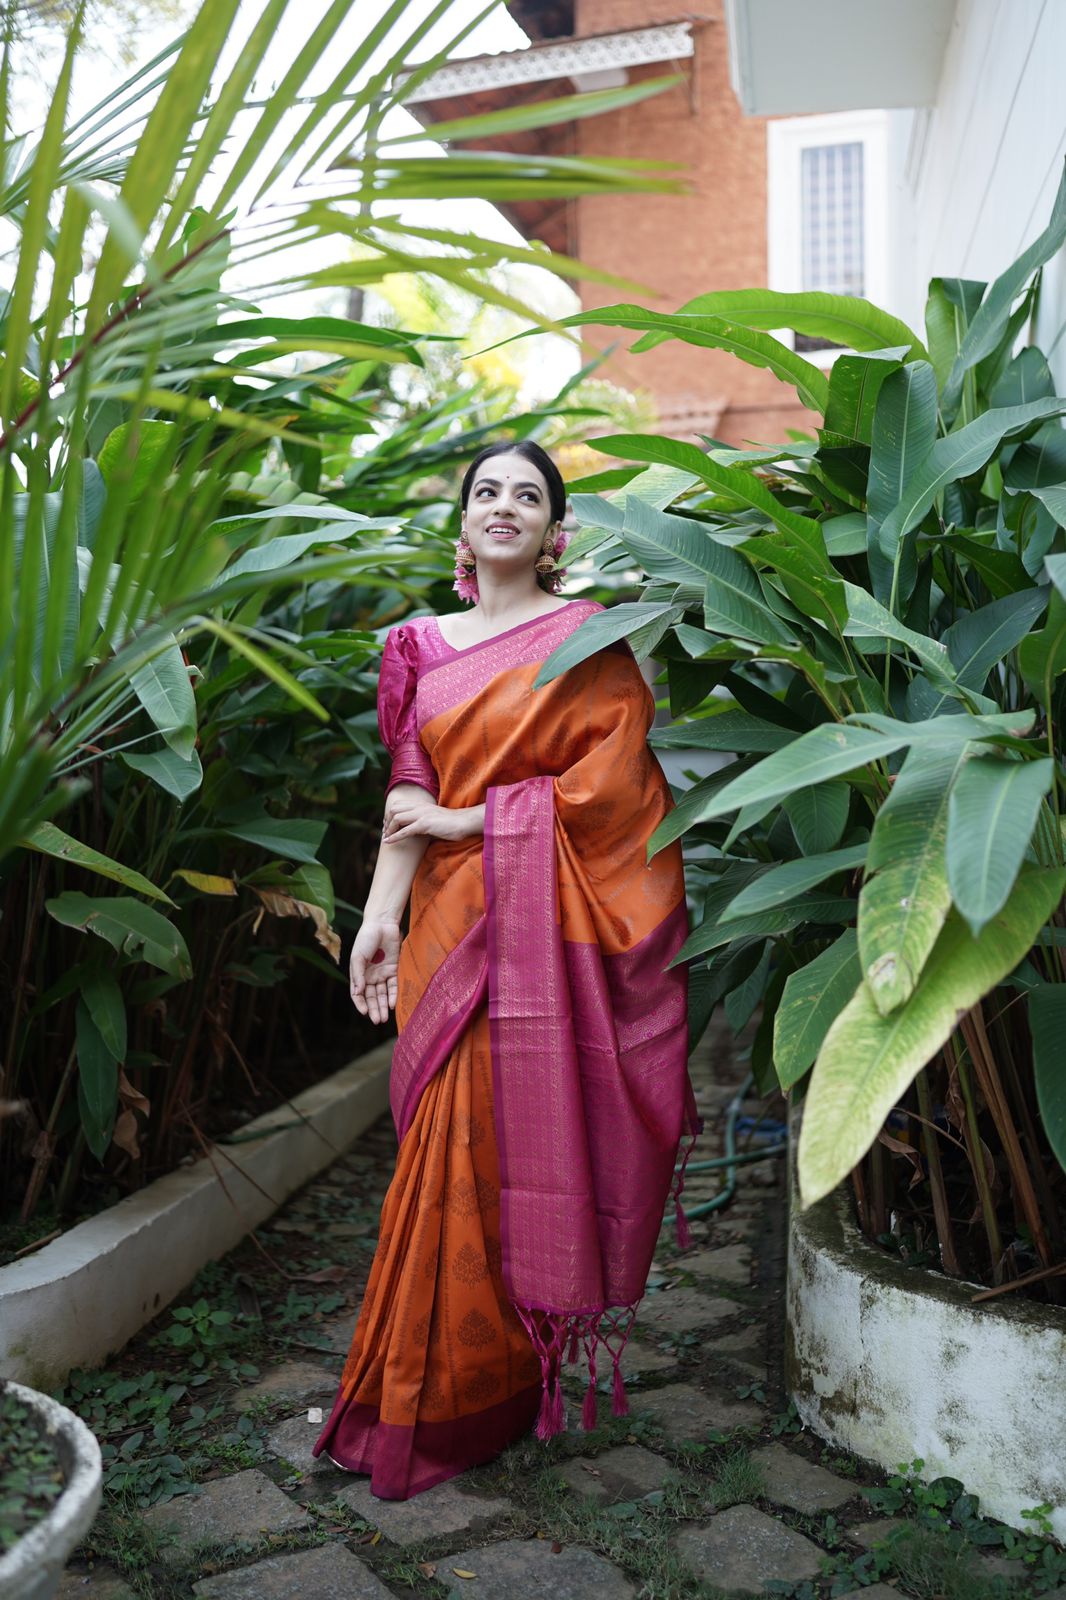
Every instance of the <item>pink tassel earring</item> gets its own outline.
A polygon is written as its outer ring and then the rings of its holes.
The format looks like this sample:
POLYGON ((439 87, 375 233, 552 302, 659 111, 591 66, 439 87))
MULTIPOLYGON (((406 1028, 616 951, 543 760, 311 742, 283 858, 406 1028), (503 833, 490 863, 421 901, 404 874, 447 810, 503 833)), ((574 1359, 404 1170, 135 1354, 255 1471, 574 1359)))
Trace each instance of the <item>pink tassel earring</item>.
POLYGON ((454 589, 465 602, 472 604, 477 603, 479 596, 479 590, 476 573, 476 564, 473 552, 467 541, 465 531, 462 531, 456 544, 456 557, 454 589))

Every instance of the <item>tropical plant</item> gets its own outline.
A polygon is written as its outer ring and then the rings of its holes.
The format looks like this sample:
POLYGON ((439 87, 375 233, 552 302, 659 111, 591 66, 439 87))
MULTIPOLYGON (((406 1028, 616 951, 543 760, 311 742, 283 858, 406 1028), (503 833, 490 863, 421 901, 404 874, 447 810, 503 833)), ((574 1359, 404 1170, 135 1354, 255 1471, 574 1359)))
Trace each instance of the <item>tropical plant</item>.
POLYGON ((638 351, 668 338, 728 350, 789 382, 818 418, 817 436, 748 451, 635 434, 600 439, 599 450, 639 465, 608 468, 574 497, 581 548, 607 567, 638 568, 647 578, 641 599, 593 618, 553 654, 544 681, 612 639, 628 638, 638 656, 663 662, 673 722, 652 734, 659 748, 713 753, 721 766, 684 789, 650 848, 684 837, 698 922, 680 957, 692 961, 692 1034, 698 1038, 719 1001, 739 1027, 762 1005, 751 1057, 759 1083, 804 1098, 797 1167, 803 1204, 816 1202, 850 1173, 863 1227, 913 1258, 998 1284, 1030 1283, 1058 1298, 1064 1262, 1066 1127, 1062 713, 1066 681, 1066 400, 1057 397, 1045 355, 1022 340, 1038 295, 1041 268, 1066 240, 1066 178, 1047 229, 993 284, 939 278, 930 285, 925 338, 862 299, 753 290, 704 294, 669 316, 622 304, 568 319, 639 331, 638 351), (825 373, 769 333, 786 327, 848 346, 825 373))
MULTIPOLYGON (((280 975, 316 952, 282 938, 257 953, 252 933, 261 918, 302 917, 334 958, 336 884, 358 894, 367 854, 354 782, 376 754, 370 664, 384 627, 448 580, 442 496, 448 473, 478 447, 478 427, 461 437, 470 399, 455 395, 389 433, 380 428, 381 372, 424 360, 417 335, 337 317, 275 315, 263 304, 289 289, 344 290, 417 268, 509 308, 520 304, 494 285, 489 268, 508 257, 575 274, 579 264, 538 251, 407 224, 394 208, 408 198, 539 196, 665 186, 667 179, 641 163, 545 160, 457 148, 496 130, 597 113, 656 92, 663 82, 588 95, 432 130, 457 146, 447 162, 420 153, 421 132, 392 134, 387 117, 443 58, 409 64, 450 0, 411 26, 402 0, 369 22, 350 54, 334 59, 349 0, 331 0, 265 100, 254 85, 291 0, 269 0, 241 34, 237 0, 208 0, 182 37, 84 116, 68 112, 85 8, 79 3, 43 130, 4 138, 0 214, 18 239, 0 315, 0 863, 5 889, 2 962, 7 996, 0 1093, 25 1107, 2 1131, 28 1215, 63 1160, 56 1196, 68 1202, 86 1152, 129 1187, 194 1143, 221 1069, 264 1024, 273 1043, 280 975), (275 1006, 264 1018, 254 992, 266 988, 275 1006), (154 1104, 147 1152, 138 1129, 154 1104), (308 93, 327 66, 327 89, 308 93)), ((0 128, 10 128, 11 29, 0 79, 0 128)), ((536 431, 544 418, 530 413, 515 429, 536 431)))

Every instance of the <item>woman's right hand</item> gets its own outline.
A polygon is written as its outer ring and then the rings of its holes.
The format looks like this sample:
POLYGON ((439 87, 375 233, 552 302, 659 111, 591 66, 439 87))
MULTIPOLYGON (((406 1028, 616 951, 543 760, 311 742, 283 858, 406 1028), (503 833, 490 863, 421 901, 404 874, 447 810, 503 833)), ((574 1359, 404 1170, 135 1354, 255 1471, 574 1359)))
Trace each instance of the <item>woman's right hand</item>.
POLYGON ((350 962, 350 993, 357 1010, 376 1024, 387 1020, 391 1009, 395 1007, 397 992, 397 971, 401 940, 399 922, 376 918, 365 918, 354 941, 350 962))

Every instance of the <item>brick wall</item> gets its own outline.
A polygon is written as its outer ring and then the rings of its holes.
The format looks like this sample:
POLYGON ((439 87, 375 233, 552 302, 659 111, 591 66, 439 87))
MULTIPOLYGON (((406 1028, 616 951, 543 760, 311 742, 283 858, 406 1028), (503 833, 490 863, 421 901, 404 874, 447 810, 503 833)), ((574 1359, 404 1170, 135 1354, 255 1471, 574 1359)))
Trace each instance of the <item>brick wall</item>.
MULTIPOLYGON (((575 254, 591 264, 623 273, 655 292, 629 296, 592 283, 580 286, 582 304, 589 308, 630 297, 656 310, 673 310, 697 293, 766 284, 766 121, 742 116, 729 82, 727 40, 721 0, 704 0, 694 27, 695 57, 682 65, 685 83, 634 107, 576 124, 578 152, 679 163, 692 187, 687 194, 584 197, 575 202, 575 254)), ((673 341, 640 356, 627 354, 635 336, 622 334, 622 347, 604 371, 622 384, 650 390, 657 399, 662 431, 681 435, 710 432, 730 443, 780 440, 784 427, 812 428, 815 420, 790 390, 766 373, 720 351, 698 349, 673 341)), ((692 12, 669 0, 576 0, 575 33, 580 36, 678 20, 692 12)), ((659 66, 637 69, 632 76, 659 77, 671 69, 659 66)), ((597 349, 611 341, 611 330, 590 331, 597 349)))

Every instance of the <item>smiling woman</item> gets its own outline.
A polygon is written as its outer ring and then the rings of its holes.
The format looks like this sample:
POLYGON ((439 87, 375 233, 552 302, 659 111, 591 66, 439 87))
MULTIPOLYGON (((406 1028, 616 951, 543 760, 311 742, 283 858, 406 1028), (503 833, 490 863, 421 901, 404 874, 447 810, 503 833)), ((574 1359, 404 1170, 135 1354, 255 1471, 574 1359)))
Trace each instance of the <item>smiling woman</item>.
POLYGON ((537 446, 497 447, 476 460, 464 480, 462 562, 473 567, 481 598, 468 616, 407 622, 388 637, 379 687, 379 717, 394 762, 382 846, 351 964, 353 1001, 376 1022, 395 1008, 400 1028, 392 1069, 392 1108, 401 1144, 396 1173, 383 1205, 381 1235, 337 1401, 315 1450, 370 1478, 375 1495, 403 1499, 492 1456, 537 1419, 537 1436, 547 1439, 564 1427, 561 1368, 581 1354, 589 1371, 583 1426, 595 1427, 597 1361, 610 1358, 616 1415, 627 1408, 618 1362, 645 1285, 683 1131, 696 1129, 688 1072, 684 969, 665 970, 685 938, 687 920, 680 856, 675 847, 646 862, 647 841, 672 804, 662 772, 645 744, 653 702, 628 645, 607 647, 537 690, 534 683, 547 656, 601 606, 545 593, 544 553, 558 547, 566 496, 556 468, 537 446), (399 922, 410 896, 410 933, 401 946, 399 922))

